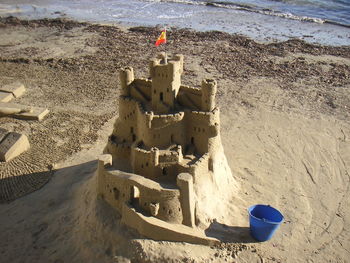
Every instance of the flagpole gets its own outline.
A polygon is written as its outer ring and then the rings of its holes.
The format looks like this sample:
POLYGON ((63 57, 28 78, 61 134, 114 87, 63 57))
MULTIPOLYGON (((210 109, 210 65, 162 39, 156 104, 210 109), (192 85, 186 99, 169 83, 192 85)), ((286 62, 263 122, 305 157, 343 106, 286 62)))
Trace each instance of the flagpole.
MULTIPOLYGON (((166 46, 166 42, 164 46, 165 51, 164 62, 164 64, 167 64, 167 59, 166 46)), ((167 35, 166 32, 167 34, 166 30, 167 32, 166 26, 164 28, 165 32, 165 36, 167 35)))

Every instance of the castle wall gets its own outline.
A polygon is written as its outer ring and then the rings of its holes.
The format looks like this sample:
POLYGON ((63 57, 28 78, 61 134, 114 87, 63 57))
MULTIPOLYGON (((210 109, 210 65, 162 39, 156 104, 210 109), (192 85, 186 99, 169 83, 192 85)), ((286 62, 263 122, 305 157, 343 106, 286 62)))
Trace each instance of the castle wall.
POLYGON ((152 82, 151 80, 143 79, 135 79, 129 86, 130 93, 129 91, 129 93, 131 97, 141 102, 146 103, 150 101, 151 97, 151 90, 152 82))
POLYGON ((177 122, 181 122, 184 117, 184 112, 176 112, 178 113, 170 114, 166 114, 154 115, 151 124, 151 128, 158 129, 163 128, 177 122))
POLYGON ((148 99, 149 101, 151 98, 152 80, 147 79, 143 78, 138 78, 140 79, 135 79, 133 82, 141 91, 148 99))
POLYGON ((114 159, 125 159, 129 160, 130 155, 131 151, 131 147, 130 143, 127 142, 123 143, 118 143, 112 140, 112 138, 110 137, 107 144, 106 148, 104 149, 104 153, 107 153, 112 155, 114 159))
POLYGON ((133 147, 131 153, 131 158, 133 173, 135 173, 143 176, 150 179, 155 179, 154 172, 154 167, 158 165, 158 162, 159 150, 149 151, 137 147, 133 147))
POLYGON ((100 158, 98 168, 99 172, 98 181, 98 194, 112 206, 116 208, 121 214, 124 203, 130 203, 142 210, 146 214, 151 215, 167 222, 182 224, 183 219, 182 214, 182 209, 180 201, 180 191, 177 189, 168 189, 164 188, 157 183, 141 176, 116 170, 109 171, 104 168, 111 166, 111 160, 106 157, 109 157, 105 155, 100 158))
POLYGON ((179 93, 177 99, 181 105, 189 109, 196 110, 201 110, 202 98, 201 100, 202 93, 201 89, 187 86, 181 84, 179 93))
POLYGON ((119 117, 117 121, 115 122, 114 127, 113 135, 117 137, 118 137, 119 140, 124 141, 132 142, 135 140, 137 125, 137 109, 136 105, 133 100, 132 100, 127 97, 121 97, 119 101, 119 117))
POLYGON ((151 147, 153 146, 162 149, 167 148, 169 145, 176 144, 184 145, 185 141, 185 132, 184 127, 185 123, 181 120, 182 117, 177 121, 168 122, 160 118, 159 119, 155 118, 152 121, 152 128, 145 132, 146 136, 144 138, 144 142, 147 147, 151 147), (154 127, 153 124, 157 124, 154 127))
POLYGON ((159 157, 159 163, 174 164, 178 162, 179 162, 180 157, 178 152, 173 151, 168 151, 163 154, 160 154, 159 157))
POLYGON ((208 177, 209 167, 209 161, 210 155, 207 153, 206 153, 199 158, 195 164, 191 165, 191 167, 194 171, 193 176, 193 180, 194 182, 198 182, 202 176, 208 177))

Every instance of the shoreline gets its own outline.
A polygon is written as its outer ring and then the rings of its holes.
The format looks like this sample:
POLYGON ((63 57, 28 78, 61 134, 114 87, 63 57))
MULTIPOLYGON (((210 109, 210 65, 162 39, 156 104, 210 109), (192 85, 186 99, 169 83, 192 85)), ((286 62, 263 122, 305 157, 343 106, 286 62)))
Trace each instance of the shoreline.
MULTIPOLYGON (((336 25, 330 21, 325 21, 321 23, 291 19, 277 16, 271 16, 260 13, 253 13, 240 10, 212 7, 204 5, 199 5, 194 9, 191 5, 176 3, 174 7, 171 3, 164 2, 150 3, 146 4, 138 1, 124 2, 119 5, 113 5, 110 9, 105 6, 97 7, 95 12, 91 13, 86 7, 78 5, 71 9, 66 2, 59 5, 48 5, 39 1, 38 5, 24 4, 19 0, 17 5, 8 5, 4 4, 3 10, 0 9, 0 15, 5 16, 12 15, 21 19, 42 19, 46 18, 50 19, 63 18, 91 23, 116 25, 122 27, 155 26, 160 25, 182 29, 190 28, 196 31, 206 32, 207 31, 218 31, 237 34, 241 34, 259 42, 266 43, 270 43, 296 39, 304 40, 309 43, 318 43, 323 45, 342 46, 347 46, 350 42, 350 29, 341 25, 336 25), (156 6, 164 11, 157 11, 156 6), (210 8, 216 9, 211 13, 210 8), (139 7, 140 11, 133 11, 139 7), (141 11, 144 10, 145 14, 141 11)), ((89 2, 88 4, 91 8, 95 7, 93 3, 89 2)))
MULTIPOLYGON (((8 16, 4 17, 0 16, 0 26, 14 26, 18 25, 32 27, 42 26, 53 27, 57 27, 63 29, 71 29, 75 27, 92 27, 100 28, 98 27, 116 28, 124 32, 140 32, 144 33, 148 31, 153 34, 159 33, 163 28, 159 26, 139 25, 125 25, 118 23, 114 24, 112 23, 92 22, 73 19, 64 17, 52 18, 30 19, 24 19, 13 16, 8 16)), ((345 57, 350 49, 350 43, 347 45, 338 46, 315 43, 308 43, 305 39, 293 38, 286 40, 268 42, 264 41, 262 42, 245 35, 241 34, 215 30, 202 31, 189 28, 180 28, 175 26, 167 29, 168 33, 176 32, 177 35, 180 31, 182 35, 188 32, 189 34, 210 35, 220 34, 229 38, 246 39, 246 41, 250 41, 263 46, 283 45, 283 43, 293 43, 300 48, 302 46, 306 48, 317 47, 323 47, 330 50, 333 50, 336 55, 340 54, 334 50, 340 50, 346 54, 345 57)), ((174 39, 167 39, 171 42, 177 41, 174 39)), ((315 54, 320 51, 318 49, 315 54)))

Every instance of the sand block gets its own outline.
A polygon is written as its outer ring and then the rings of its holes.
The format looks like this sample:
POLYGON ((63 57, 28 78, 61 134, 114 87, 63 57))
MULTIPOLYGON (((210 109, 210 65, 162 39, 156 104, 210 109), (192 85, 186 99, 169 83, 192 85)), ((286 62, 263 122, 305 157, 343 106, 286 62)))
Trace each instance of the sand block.
POLYGON ((0 103, 0 116, 6 116, 15 114, 23 112, 29 112, 33 110, 29 107, 15 104, 9 103, 0 103))
POLYGON ((8 130, 1 128, 0 129, 0 144, 1 142, 9 132, 8 130))
POLYGON ((0 91, 0 102, 7 102, 11 101, 14 97, 12 93, 0 91))
POLYGON ((4 161, 6 162, 16 157, 30 148, 30 145, 27 136, 23 134, 21 134, 14 132, 9 132, 3 139, 0 143, 0 161, 4 161))
POLYGON ((1 103, 0 101, 0 116, 2 115, 9 116, 20 119, 31 120, 36 120, 41 121, 49 112, 49 110, 44 108, 27 106, 11 103, 1 103))
POLYGON ((25 88, 23 84, 19 82, 16 82, 0 87, 0 91, 9 93, 13 94, 14 97, 19 97, 24 94, 25 90, 25 88))
POLYGON ((44 108, 34 107, 33 107, 31 112, 26 112, 15 114, 12 116, 19 119, 31 120, 35 120, 40 121, 49 113, 49 110, 44 108))

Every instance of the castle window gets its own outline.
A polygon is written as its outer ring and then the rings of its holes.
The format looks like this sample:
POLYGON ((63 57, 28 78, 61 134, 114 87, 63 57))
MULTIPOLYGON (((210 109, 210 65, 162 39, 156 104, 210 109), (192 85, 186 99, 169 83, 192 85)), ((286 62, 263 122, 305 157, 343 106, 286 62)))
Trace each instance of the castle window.
POLYGON ((191 137, 191 144, 194 144, 194 137, 191 137))
POLYGON ((130 191, 130 201, 133 205, 134 204, 136 203, 137 205, 139 200, 140 194, 139 188, 135 186, 131 186, 130 191))
POLYGON ((146 162, 146 167, 148 167, 148 162, 146 162))
POLYGON ((167 88, 167 92, 169 92, 169 88, 167 88))
POLYGON ((136 135, 134 133, 132 136, 132 141, 134 142, 136 139, 136 135))
POLYGON ((170 138, 171 144, 174 140, 174 138, 172 137, 174 137, 172 133, 171 135, 170 138))
POLYGON ((165 167, 162 169, 162 173, 163 175, 167 175, 167 171, 165 167))
POLYGON ((130 127, 130 133, 133 134, 134 133, 133 128, 134 127, 130 127))
POLYGON ((118 200, 119 198, 119 190, 117 188, 113 188, 114 196, 115 200, 118 200))
POLYGON ((163 101, 163 92, 161 92, 160 95, 160 101, 163 101))
POLYGON ((213 164, 213 159, 209 158, 208 163, 208 170, 213 172, 214 169, 213 164))

